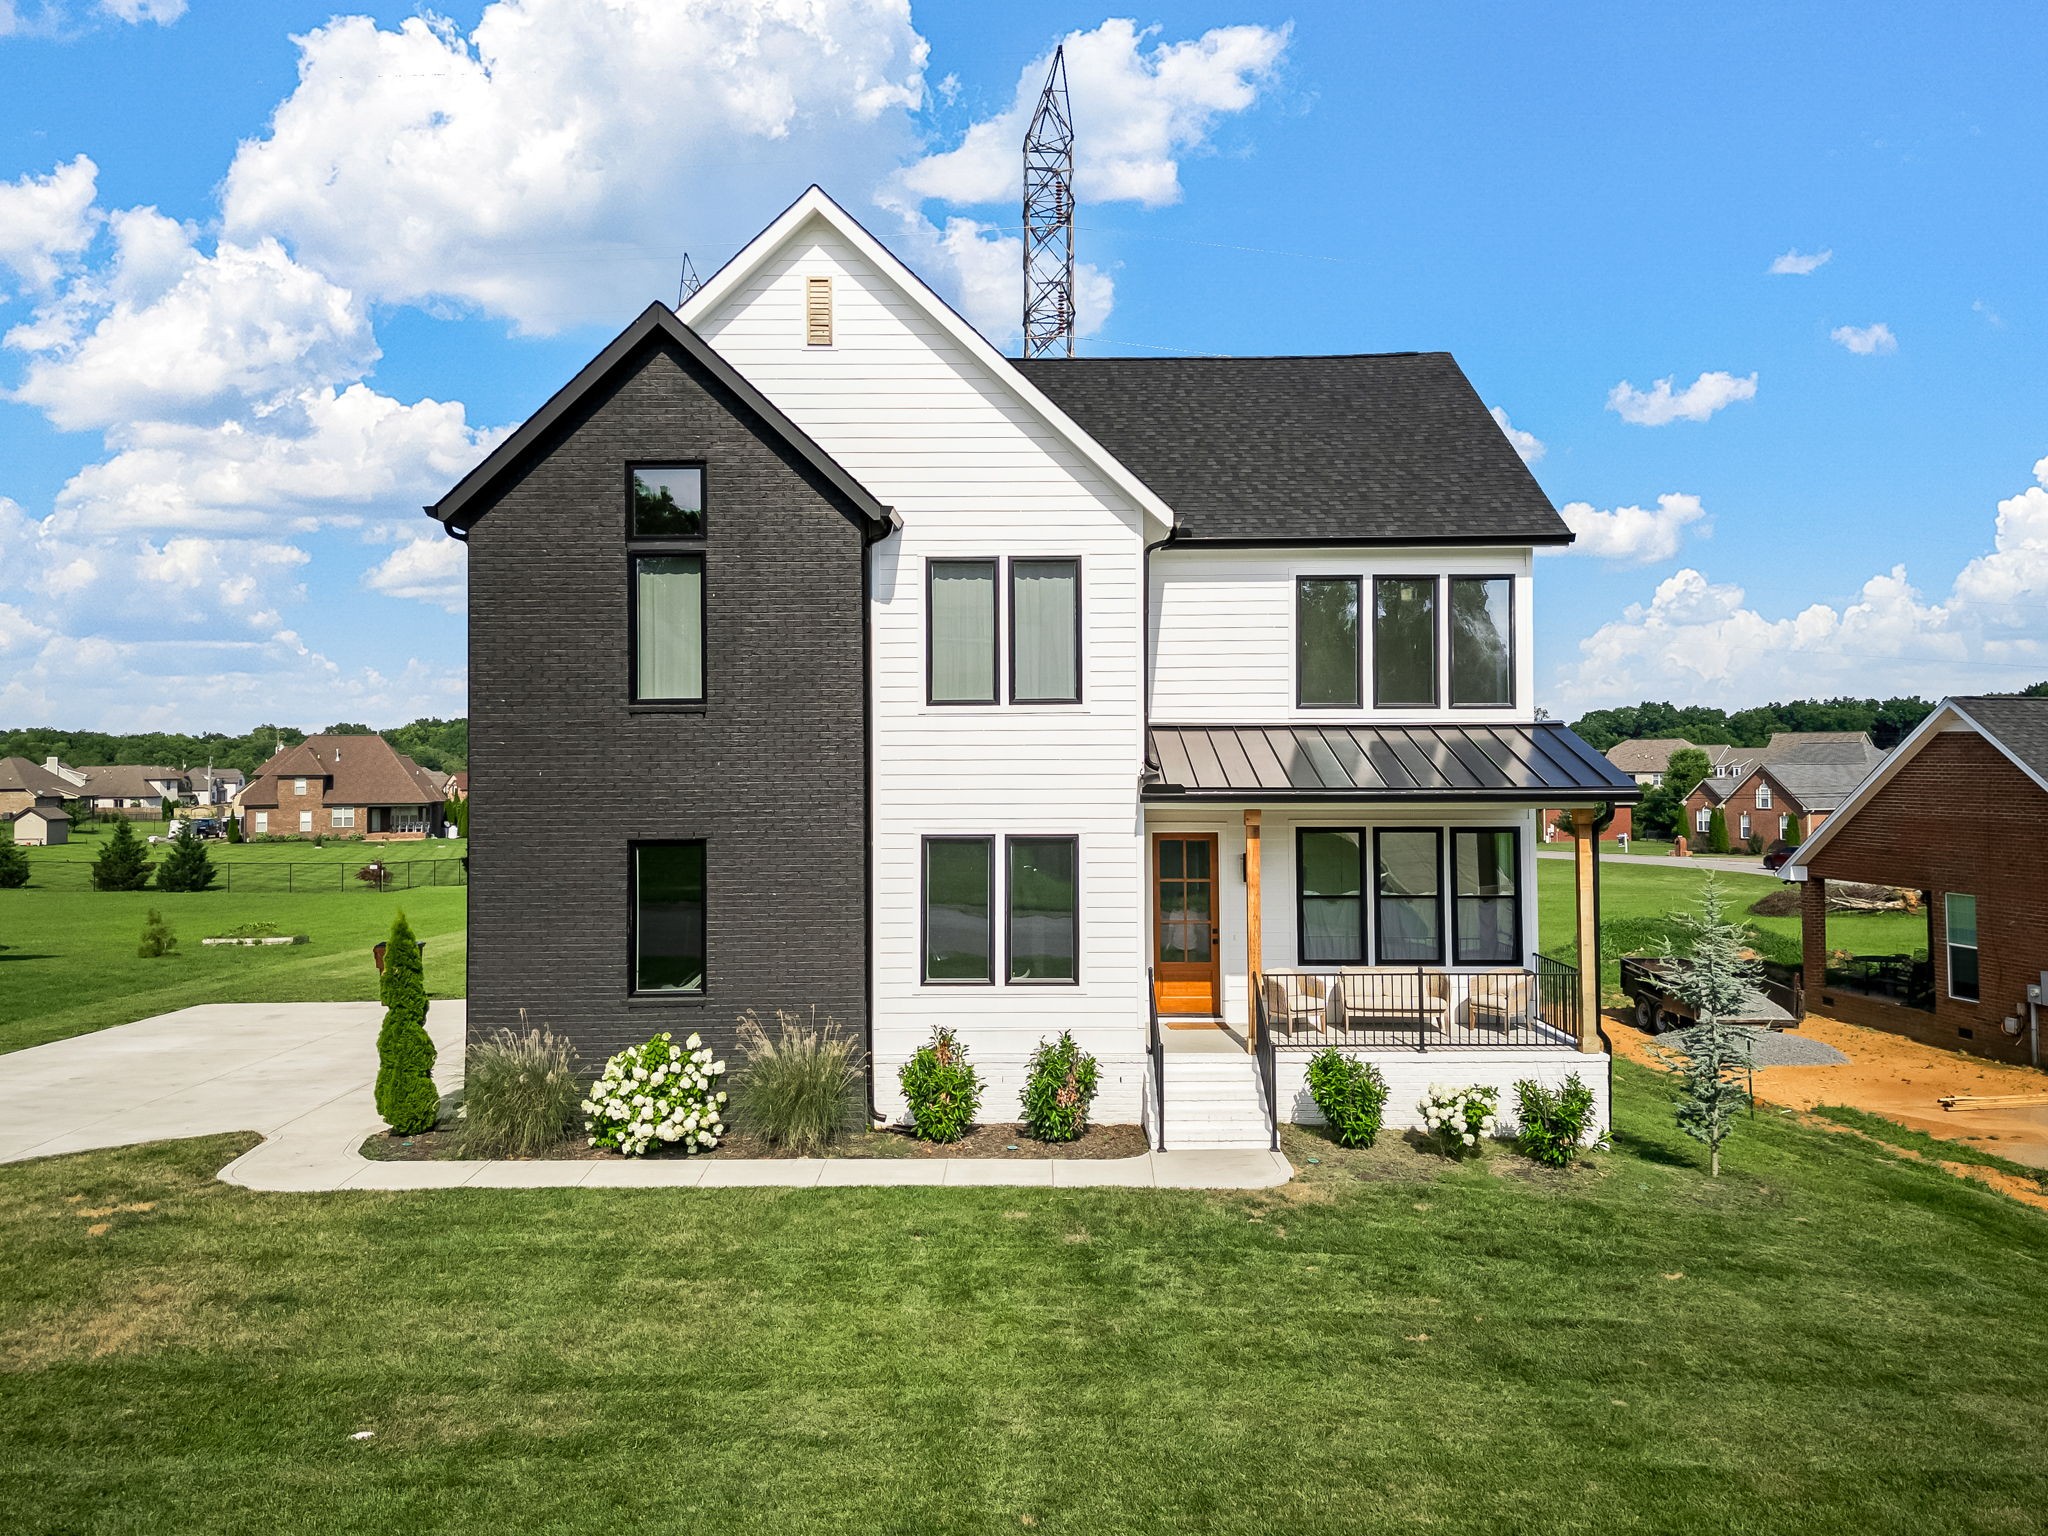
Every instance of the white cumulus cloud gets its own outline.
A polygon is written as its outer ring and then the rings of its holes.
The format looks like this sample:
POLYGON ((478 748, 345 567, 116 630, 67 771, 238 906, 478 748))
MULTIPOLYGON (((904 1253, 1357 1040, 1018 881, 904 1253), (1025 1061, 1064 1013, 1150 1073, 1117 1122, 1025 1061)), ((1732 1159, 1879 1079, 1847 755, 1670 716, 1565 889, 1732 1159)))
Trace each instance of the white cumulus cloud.
POLYGON ((11 182, 0 182, 0 263, 13 271, 19 281, 31 289, 45 289, 56 280, 67 261, 89 247, 98 222, 95 206, 97 166, 89 157, 81 155, 43 175, 28 173, 11 182))
POLYGON ((1863 327, 1839 326, 1830 333, 1831 339, 1852 353, 1865 356, 1896 353, 1898 344, 1896 337, 1887 324, 1880 322, 1863 327))
POLYGON ((1825 249, 1816 253, 1802 253, 1795 248, 1775 258, 1771 263, 1768 270, 1771 275, 1810 275, 1831 260, 1833 253, 1831 249, 1825 249))
POLYGON ((1547 447, 1534 433, 1514 427, 1507 412, 1501 406, 1490 407, 1490 414, 1513 446, 1524 463, 1532 465, 1541 460, 1547 452, 1547 447))
POLYGON ((430 534, 405 540, 387 557, 364 573, 363 582, 369 589, 395 597, 429 602, 453 612, 462 612, 466 595, 466 546, 437 529, 430 534))
POLYGON ((1740 378, 1724 371, 1705 372, 1683 390, 1675 389, 1675 376, 1658 380, 1650 390, 1638 390, 1626 379, 1617 384, 1608 395, 1607 408, 1634 425, 1659 426, 1680 420, 1703 422, 1728 405, 1754 398, 1757 391, 1757 373, 1740 378))
POLYGON ((1601 511, 1584 502, 1570 503, 1560 513, 1576 537, 1570 552, 1592 556, 1615 564, 1630 565, 1650 564, 1673 557, 1680 549, 1687 529, 1697 526, 1704 533, 1706 513, 1699 496, 1678 493, 1659 495, 1654 511, 1634 504, 1601 511))

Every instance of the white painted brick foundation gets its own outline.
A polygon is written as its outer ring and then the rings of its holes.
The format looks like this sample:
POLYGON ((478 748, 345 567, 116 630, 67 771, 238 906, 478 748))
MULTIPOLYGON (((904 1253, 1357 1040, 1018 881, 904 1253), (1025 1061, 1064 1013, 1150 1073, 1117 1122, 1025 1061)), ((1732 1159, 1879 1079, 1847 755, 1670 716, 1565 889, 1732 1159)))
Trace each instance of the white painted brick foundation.
MULTIPOLYGON (((1516 1127, 1513 1083, 1528 1077, 1552 1086, 1560 1086, 1568 1075, 1576 1071, 1596 1095, 1595 1121, 1603 1133, 1611 1127, 1609 1056, 1558 1050, 1462 1050, 1424 1053, 1383 1049, 1360 1049, 1346 1053, 1374 1063, 1390 1084, 1384 1123, 1391 1130, 1421 1128, 1418 1103, 1434 1083, 1457 1088, 1484 1084, 1496 1087, 1500 1095, 1499 1130, 1511 1133, 1516 1127)), ((1282 1051, 1277 1060, 1277 1091, 1283 1114, 1298 1124, 1323 1123, 1306 1088, 1307 1051, 1282 1051)))

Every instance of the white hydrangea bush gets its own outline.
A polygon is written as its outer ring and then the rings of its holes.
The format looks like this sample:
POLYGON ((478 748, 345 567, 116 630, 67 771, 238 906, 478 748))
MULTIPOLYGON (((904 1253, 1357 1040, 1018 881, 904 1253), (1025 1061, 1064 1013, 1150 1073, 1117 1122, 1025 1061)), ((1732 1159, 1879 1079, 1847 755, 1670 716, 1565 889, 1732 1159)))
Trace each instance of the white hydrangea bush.
POLYGON ((1447 1154, 1454 1157, 1476 1156, 1482 1152, 1484 1139, 1492 1135, 1495 1126, 1499 1092, 1496 1087, 1481 1085, 1456 1088, 1433 1083, 1417 1107, 1427 1131, 1447 1154))
POLYGON ((641 1156, 657 1145, 679 1146, 688 1155, 712 1149, 725 1133, 723 1114, 728 1095, 716 1085, 727 1069, 695 1032, 679 1048, 669 1032, 661 1032, 641 1046, 613 1055, 581 1105, 591 1146, 615 1150, 626 1156, 641 1156))

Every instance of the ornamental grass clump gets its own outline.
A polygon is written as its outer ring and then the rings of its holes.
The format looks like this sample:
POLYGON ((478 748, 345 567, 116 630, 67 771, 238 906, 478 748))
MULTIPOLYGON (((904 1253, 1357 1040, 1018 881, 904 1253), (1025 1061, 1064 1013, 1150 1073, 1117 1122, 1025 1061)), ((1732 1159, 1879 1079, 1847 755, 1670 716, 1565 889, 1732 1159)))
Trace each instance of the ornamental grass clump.
POLYGON ((972 1125, 978 1111, 982 1083, 952 1030, 938 1027, 929 1042, 917 1050, 898 1072, 917 1138, 943 1144, 959 1140, 972 1125))
POLYGON ((523 1033, 502 1028, 469 1049, 458 1148, 464 1157, 534 1157, 555 1148, 570 1134, 581 1099, 578 1056, 571 1043, 542 1028, 527 1028, 523 1033))
POLYGON ((1575 1071, 1556 1090, 1534 1079, 1518 1080, 1514 1085, 1518 1113, 1517 1149, 1541 1165, 1562 1168, 1576 1160, 1589 1141, 1597 1145, 1600 1137, 1592 1119, 1596 1095, 1575 1071))
POLYGON ((738 1017, 738 1040, 748 1060, 734 1088, 733 1106, 742 1125, 779 1149, 801 1155, 818 1153, 859 1120, 862 1053, 857 1042, 843 1033, 838 1022, 828 1016, 820 1026, 813 1007, 810 1022, 794 1012, 776 1011, 776 1033, 771 1035, 751 1008, 738 1017))
POLYGON ((1453 1089, 1443 1085, 1432 1085, 1418 1108, 1429 1136, 1447 1156, 1458 1159, 1480 1156, 1484 1150, 1484 1141, 1494 1130, 1499 1090, 1486 1084, 1453 1089))
POLYGON ((1310 1060, 1306 1074, 1310 1096, 1342 1147, 1372 1147, 1381 1128, 1389 1087, 1382 1073, 1372 1063, 1347 1055, 1333 1047, 1326 1047, 1310 1060))
POLYGON ((1044 1142, 1059 1143, 1076 1141, 1087 1129, 1087 1115, 1098 1085, 1099 1069, 1096 1058, 1079 1047, 1069 1032, 1063 1030, 1057 1038, 1042 1040, 1030 1060, 1022 1102, 1024 1120, 1034 1137, 1044 1142))
POLYGON ((642 1045, 613 1055, 581 1104, 591 1146, 614 1150, 625 1156, 640 1156, 657 1146, 678 1146, 688 1156, 714 1148, 725 1133, 724 1110, 728 1094, 715 1086, 727 1068, 694 1032, 678 1047, 669 1031, 661 1032, 642 1045))

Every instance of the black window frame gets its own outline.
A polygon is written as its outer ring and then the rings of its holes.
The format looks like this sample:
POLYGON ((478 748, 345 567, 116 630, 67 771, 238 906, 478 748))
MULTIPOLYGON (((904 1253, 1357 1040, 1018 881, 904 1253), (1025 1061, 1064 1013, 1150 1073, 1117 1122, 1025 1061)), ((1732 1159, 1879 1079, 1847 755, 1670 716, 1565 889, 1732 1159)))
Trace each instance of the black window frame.
POLYGON ((1079 705, 1083 701, 1084 654, 1083 650, 1084 574, 1082 557, 1075 555, 1027 555, 1007 557, 998 579, 1008 612, 998 616, 998 625, 1007 646, 1007 687, 1010 705, 1079 705), (1074 573, 1074 689, 1072 697, 1022 697, 1017 692, 1017 634, 1016 569, 1020 564, 1071 565, 1074 573))
POLYGON ((708 551, 709 515, 712 499, 712 479, 709 461, 685 457, 628 460, 624 467, 623 512, 627 599, 627 707, 629 712, 700 714, 708 707, 711 689, 709 630, 711 591, 708 551), (699 623, 700 684, 697 696, 641 697, 639 693, 639 562, 645 558, 673 558, 694 557, 698 562, 700 586, 699 623), (635 477, 641 470, 695 468, 700 472, 703 506, 700 512, 700 531, 697 535, 640 534, 635 531, 635 477))
POLYGON ((1519 695, 1518 664, 1518 641, 1516 631, 1516 579, 1510 574, 1453 573, 1444 577, 1441 591, 1444 626, 1443 655, 1441 659, 1444 698, 1449 709, 1515 709, 1519 695), (1454 604, 1451 599, 1451 590, 1458 581, 1477 582, 1505 582, 1507 586, 1508 699, 1500 703, 1460 703, 1456 697, 1456 629, 1454 604))
POLYGON ((1293 633, 1293 665, 1295 677, 1295 708, 1303 710, 1360 710, 1365 707, 1364 672, 1365 637, 1368 625, 1365 607, 1366 582, 1363 573, 1334 573, 1298 572, 1294 579, 1295 595, 1293 633), (1352 650, 1352 699, 1348 702, 1310 702, 1305 700, 1303 687, 1302 636, 1303 589, 1310 582, 1328 583, 1349 582, 1357 591, 1358 634, 1352 650))
POLYGON ((1034 987, 1079 986, 1081 965, 1081 878, 1080 839, 1077 834, 1045 833, 1005 834, 1002 840, 1002 896, 1003 944, 1000 967, 1004 985, 1034 987), (1013 972, 1014 936, 1013 867, 1010 856, 1010 848, 1016 843, 1066 843, 1072 848, 1074 901, 1070 922, 1072 934, 1073 976, 1069 978, 1037 978, 1019 977, 1013 972))
POLYGON ((1382 966, 1405 967, 1433 966, 1439 969, 1448 969, 1445 958, 1445 945, 1448 939, 1448 919, 1445 909, 1448 883, 1445 868, 1446 832, 1443 826, 1396 826, 1373 827, 1372 890, 1373 909, 1372 919, 1374 964, 1382 966), (1388 927, 1381 917, 1380 877, 1382 866, 1381 841, 1388 834, 1430 833, 1435 841, 1436 889, 1435 893, 1437 946, 1434 958, 1414 959, 1387 959, 1384 953, 1388 927))
POLYGON ((652 837, 628 839, 626 846, 627 921, 626 996, 628 1003, 641 1006, 704 1006, 710 996, 712 971, 710 948, 711 875, 710 838, 701 837, 652 837), (698 989, 665 988, 643 990, 638 986, 640 909, 638 858, 643 847, 693 846, 703 849, 704 956, 702 981, 698 989))
POLYGON ((1522 966, 1526 957, 1524 911, 1524 868, 1521 828, 1511 825, 1454 825, 1449 828, 1448 889, 1444 895, 1450 907, 1449 952, 1451 965, 1478 967, 1522 966), (1510 837, 1512 845, 1514 891, 1512 899, 1513 923, 1510 958, 1503 961, 1465 961, 1460 958, 1460 924, 1457 883, 1456 839, 1461 835, 1493 836, 1504 833, 1510 837))
POLYGON ((1369 964, 1372 921, 1369 912, 1375 899, 1371 865, 1374 854, 1370 847, 1369 828, 1356 826, 1296 826, 1294 882, 1297 962, 1304 968, 1369 964), (1312 959, 1306 955, 1306 894, 1304 838, 1313 834, 1353 835, 1358 838, 1359 880, 1358 914, 1358 943, 1355 958, 1312 959))
POLYGON ((925 561, 925 611, 924 630, 926 706, 944 708, 985 708, 1001 705, 1002 659, 1000 652, 1004 630, 1003 597, 1004 575, 1002 558, 993 556, 968 556, 964 557, 927 557, 925 561), (935 696, 935 607, 933 599, 936 574, 940 567, 985 566, 991 569, 991 599, 997 610, 993 616, 987 698, 941 700, 935 696))
POLYGON ((965 987, 995 986, 998 971, 1005 969, 1004 958, 997 946, 996 864, 1000 840, 992 834, 966 833, 962 834, 928 834, 921 837, 919 845, 919 964, 920 986, 965 987), (929 933, 928 929, 930 888, 929 849, 934 843, 976 843, 988 848, 987 918, 989 974, 986 978, 934 978, 929 973, 929 933))
POLYGON ((1373 580, 1373 600, 1369 624, 1361 623, 1362 635, 1370 631, 1373 675, 1373 710, 1441 709, 1445 690, 1444 590, 1442 573, 1405 575, 1397 572, 1375 573, 1373 580), (1431 621, 1429 628, 1431 647, 1431 693, 1428 700, 1389 702, 1382 699, 1379 674, 1378 591, 1381 585, 1390 582, 1416 583, 1429 582, 1433 589, 1431 621))
POLYGON ((1943 961, 1943 991, 1952 1002, 1980 1005, 1982 1000, 1981 900, 1975 893, 1944 891, 1942 895, 1943 961), (1948 903, 1958 896, 1972 903, 1972 926, 1976 939, 1972 944, 1958 945, 1954 940, 1948 903), (1967 994, 1956 991, 1954 975, 1954 955, 1958 949, 1968 950, 1973 957, 1976 985, 1973 992, 1967 994))

